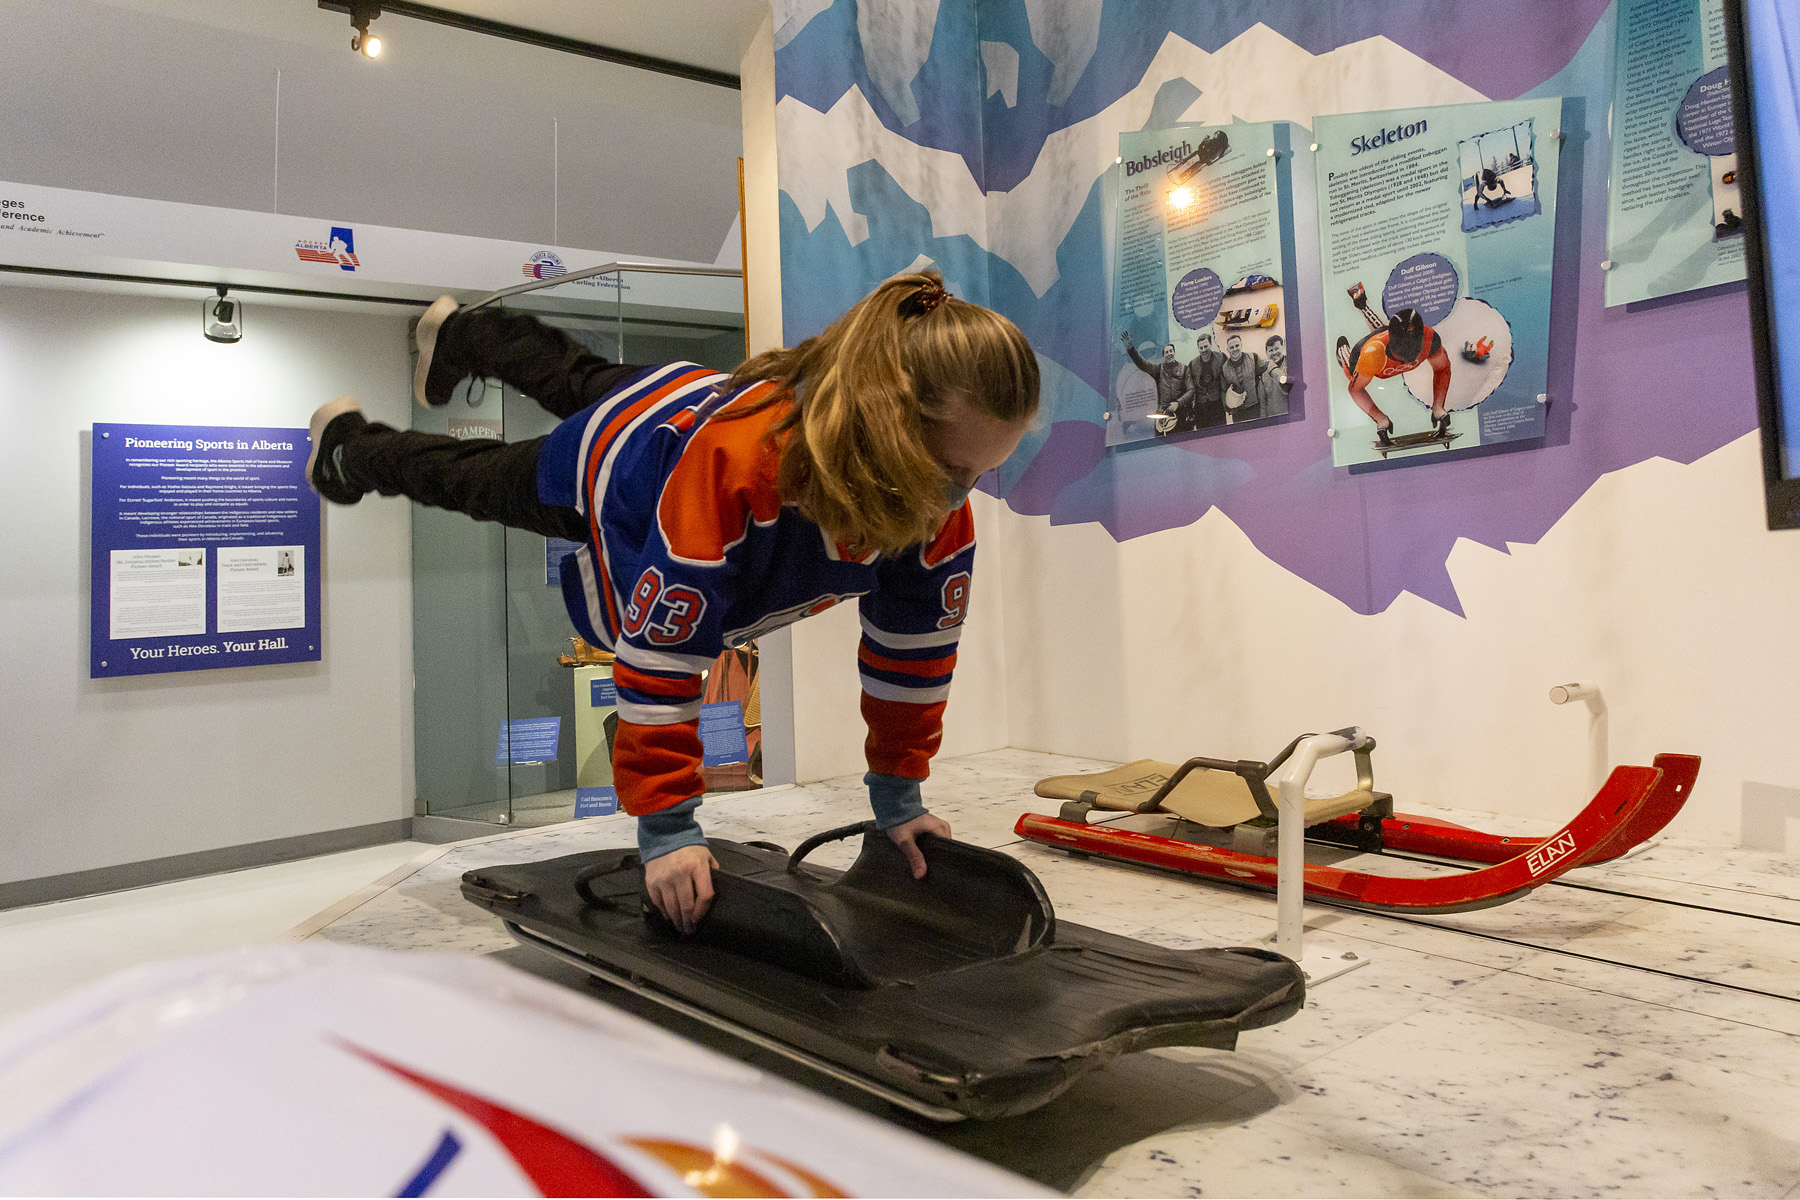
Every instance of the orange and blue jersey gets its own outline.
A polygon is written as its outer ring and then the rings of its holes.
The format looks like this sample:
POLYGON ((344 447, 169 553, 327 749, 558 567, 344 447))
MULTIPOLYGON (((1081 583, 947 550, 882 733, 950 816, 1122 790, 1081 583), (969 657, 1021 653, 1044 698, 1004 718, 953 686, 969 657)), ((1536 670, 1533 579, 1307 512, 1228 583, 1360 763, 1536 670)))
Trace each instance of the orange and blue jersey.
POLYGON ((941 738, 943 714, 970 588, 974 549, 973 520, 966 503, 950 515, 930 541, 892 556, 837 545, 777 492, 779 448, 771 433, 792 405, 785 397, 747 416, 736 415, 777 394, 778 385, 765 382, 725 391, 723 375, 688 362, 644 369, 551 432, 539 454, 539 498, 579 511, 588 519, 589 541, 563 561, 562 579, 569 615, 586 641, 612 651, 620 721, 614 749, 615 779, 623 806, 635 816, 656 813, 701 796, 701 675, 724 650, 856 598, 863 632, 858 655, 870 772, 910 780, 923 779, 941 738))
POLYGON ((1372 379, 1386 379, 1401 375, 1416 368, 1442 350, 1441 338, 1431 326, 1425 326, 1419 354, 1410 359, 1402 359, 1391 354, 1389 343, 1390 333, 1386 330, 1378 330, 1367 335, 1352 347, 1349 357, 1351 366, 1345 369, 1352 379, 1359 375, 1372 379))

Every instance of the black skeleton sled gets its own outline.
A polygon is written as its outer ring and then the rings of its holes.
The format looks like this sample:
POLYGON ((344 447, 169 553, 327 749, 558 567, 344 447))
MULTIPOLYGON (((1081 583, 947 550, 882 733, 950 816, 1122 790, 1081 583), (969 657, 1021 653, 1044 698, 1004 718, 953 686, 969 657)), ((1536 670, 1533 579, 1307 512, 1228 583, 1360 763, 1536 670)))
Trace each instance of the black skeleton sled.
POLYGON ((693 936, 683 937, 648 904, 636 851, 610 850, 469 871, 461 879, 464 897, 499 916, 518 940, 656 1002, 936 1120, 991 1119, 1029 1111, 1055 1098, 1086 1072, 1125 1052, 1176 1045, 1234 1049, 1239 1032, 1278 1023, 1302 1007, 1306 980, 1296 963, 1271 951, 1249 948, 1173 950, 1058 920, 1041 884, 1023 864, 996 851, 930 835, 921 839, 928 874, 916 881, 891 839, 865 823, 816 835, 790 854, 775 844, 713 839, 715 901, 693 936), (841 873, 803 861, 817 845, 861 834, 861 854, 841 873))

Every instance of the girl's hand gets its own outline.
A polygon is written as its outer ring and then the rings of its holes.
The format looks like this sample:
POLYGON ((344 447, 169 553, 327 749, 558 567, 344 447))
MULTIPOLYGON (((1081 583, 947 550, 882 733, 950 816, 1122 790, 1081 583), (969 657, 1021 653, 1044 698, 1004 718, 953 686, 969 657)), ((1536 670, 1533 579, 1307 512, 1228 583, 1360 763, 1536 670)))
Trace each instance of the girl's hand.
POLYGON ((926 861, 915 840, 918 835, 929 833, 947 838, 951 836, 951 828, 947 822, 937 816, 927 813, 900 825, 889 828, 886 832, 907 859, 915 879, 923 878, 927 871, 926 861))
MULTIPOLYGON (((685 846, 651 860, 645 867, 645 884, 652 901, 660 912, 684 934, 692 934, 697 924, 706 915, 714 896, 710 873, 719 865, 706 846, 685 846)), ((914 875, 922 874, 922 859, 914 875)))

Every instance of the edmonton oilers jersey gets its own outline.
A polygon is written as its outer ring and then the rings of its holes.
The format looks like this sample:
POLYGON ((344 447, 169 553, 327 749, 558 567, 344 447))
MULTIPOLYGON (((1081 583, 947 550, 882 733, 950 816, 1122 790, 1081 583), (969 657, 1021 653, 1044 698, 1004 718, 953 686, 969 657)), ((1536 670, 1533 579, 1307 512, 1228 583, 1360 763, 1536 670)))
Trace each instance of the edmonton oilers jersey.
POLYGON ((942 734, 942 716, 969 596, 974 549, 973 522, 967 502, 950 515, 929 541, 891 556, 840 546, 778 495, 779 445, 769 435, 792 406, 785 399, 740 417, 780 387, 766 381, 724 392, 725 375, 688 362, 647 369, 559 425, 540 451, 539 491, 542 501, 578 510, 588 521, 589 542, 563 560, 562 582, 570 617, 586 641, 612 651, 620 722, 614 750, 614 776, 624 808, 637 816, 701 795, 699 717, 703 673, 723 651, 855 597, 864 631, 858 653, 870 770, 923 779, 942 734))

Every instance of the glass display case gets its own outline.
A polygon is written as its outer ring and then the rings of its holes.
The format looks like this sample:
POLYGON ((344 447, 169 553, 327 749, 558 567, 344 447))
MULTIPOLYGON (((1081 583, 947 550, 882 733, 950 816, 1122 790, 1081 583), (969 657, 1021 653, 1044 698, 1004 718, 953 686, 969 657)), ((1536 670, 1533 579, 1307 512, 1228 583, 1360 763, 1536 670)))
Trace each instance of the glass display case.
MULTIPOLYGON (((413 510, 415 776, 418 814, 502 825, 537 825, 612 811, 610 736, 616 726, 609 656, 574 639, 557 573, 570 544, 416 504, 413 510)), ((533 281, 491 296, 486 302, 534 314, 610 360, 647 365, 680 360, 729 371, 744 359, 746 343, 741 273, 733 269, 614 263, 608 267, 533 281)), ((733 790, 761 785, 756 647, 729 649, 708 675, 702 721, 708 790, 733 790)), ((559 419, 499 380, 470 379, 443 409, 414 409, 413 429, 463 438, 531 439, 551 432, 559 419)))

